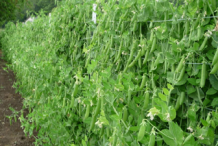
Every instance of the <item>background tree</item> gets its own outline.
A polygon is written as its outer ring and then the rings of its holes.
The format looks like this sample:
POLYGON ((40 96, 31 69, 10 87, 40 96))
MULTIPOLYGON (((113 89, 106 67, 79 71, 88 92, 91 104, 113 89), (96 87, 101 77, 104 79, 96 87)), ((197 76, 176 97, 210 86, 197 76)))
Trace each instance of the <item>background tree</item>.
POLYGON ((26 20, 29 16, 30 15, 35 15, 40 11, 43 9, 45 13, 46 14, 50 13, 55 6, 56 8, 55 0, 29 0, 28 3, 28 5, 24 5, 21 9, 17 9, 16 14, 16 20, 18 20, 22 22, 26 20))
POLYGON ((15 12, 14 14, 16 6, 16 1, 10 0, 2 0, 4 1, 0 1, 0 11, 1 9, 0 14, 0 25, 1 25, 6 21, 10 20, 14 20, 15 18, 15 12))

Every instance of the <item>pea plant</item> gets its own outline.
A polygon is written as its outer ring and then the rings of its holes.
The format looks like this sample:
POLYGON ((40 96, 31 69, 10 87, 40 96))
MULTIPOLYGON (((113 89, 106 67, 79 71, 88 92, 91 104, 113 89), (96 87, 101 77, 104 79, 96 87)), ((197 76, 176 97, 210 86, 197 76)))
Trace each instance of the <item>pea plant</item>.
POLYGON ((1 39, 2 48, 11 69, 16 73, 17 81, 14 85, 24 98, 23 109, 29 109, 29 114, 24 117, 22 109, 20 118, 25 134, 31 136, 36 129, 38 133, 34 144, 48 146, 52 145, 87 146, 99 145, 112 146, 156 146, 183 146, 216 145, 218 140, 217 128, 218 124, 218 91, 218 72, 218 33, 215 28, 217 23, 216 18, 217 8, 216 0, 187 0, 183 1, 155 0, 106 0, 91 1, 64 0, 58 3, 58 7, 53 10, 50 17, 45 15, 41 12, 35 21, 25 25, 19 22, 15 24, 11 23, 7 24, 1 39), (92 21, 93 4, 96 4, 97 24, 92 21))

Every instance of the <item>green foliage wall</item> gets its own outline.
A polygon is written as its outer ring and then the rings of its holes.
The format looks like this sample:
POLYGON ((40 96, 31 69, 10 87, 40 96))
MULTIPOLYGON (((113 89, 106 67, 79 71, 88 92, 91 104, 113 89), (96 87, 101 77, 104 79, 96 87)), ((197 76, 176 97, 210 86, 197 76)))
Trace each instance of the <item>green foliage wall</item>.
POLYGON ((109 145, 152 146, 157 145, 184 146, 215 145, 217 141, 217 130, 218 120, 217 103, 218 87, 217 72, 218 68, 217 33, 214 29, 216 25, 216 0, 187 0, 181 5, 172 3, 167 0, 140 0, 136 1, 122 0, 110 0, 106 2, 102 0, 97 1, 97 24, 92 23, 92 5, 95 1, 85 1, 65 0, 53 11, 51 17, 42 15, 33 23, 26 25, 19 23, 15 25, 11 23, 7 25, 2 42, 5 55, 11 63, 10 67, 15 71, 18 80, 14 85, 24 98, 24 108, 28 108, 30 112, 25 118, 22 114, 20 120, 26 134, 32 135, 34 129, 39 130, 35 145, 85 145, 109 145))

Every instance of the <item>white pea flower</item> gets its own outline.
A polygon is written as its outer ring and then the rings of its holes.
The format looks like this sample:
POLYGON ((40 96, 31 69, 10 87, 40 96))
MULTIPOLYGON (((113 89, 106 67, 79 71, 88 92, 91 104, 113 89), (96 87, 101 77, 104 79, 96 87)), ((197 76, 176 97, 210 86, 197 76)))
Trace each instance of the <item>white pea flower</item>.
POLYGON ((119 89, 115 87, 113 88, 118 91, 119 91, 119 89))
POLYGON ((93 106, 93 103, 91 99, 91 104, 89 105, 93 106))
POLYGON ((98 127, 99 125, 99 128, 103 128, 102 127, 103 122, 100 122, 99 120, 95 123, 98 127))
POLYGON ((202 133, 198 138, 202 140, 205 138, 202 136, 202 133))
POLYGON ((153 121, 155 114, 153 116, 152 112, 149 112, 147 115, 148 118, 149 116, 151 121, 152 119, 153 121))
POLYGON ((193 132, 193 130, 190 126, 186 129, 189 130, 191 132, 193 132))
POLYGON ((166 117, 167 121, 168 121, 172 120, 170 118, 170 114, 168 113, 166 113, 166 117))
POLYGON ((155 115, 157 115, 161 112, 157 109, 156 108, 155 106, 154 108, 152 108, 150 109, 148 115, 147 113, 147 117, 150 117, 151 120, 153 120, 155 115))

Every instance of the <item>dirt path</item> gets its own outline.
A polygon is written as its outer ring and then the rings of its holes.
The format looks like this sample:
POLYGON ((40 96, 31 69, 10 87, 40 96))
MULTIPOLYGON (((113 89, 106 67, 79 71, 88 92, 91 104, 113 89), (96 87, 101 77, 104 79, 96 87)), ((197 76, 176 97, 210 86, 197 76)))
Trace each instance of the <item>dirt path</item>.
POLYGON ((12 112, 9 110, 9 106, 16 110, 18 111, 23 108, 22 107, 22 99, 20 95, 15 93, 15 89, 12 86, 15 79, 14 75, 12 71, 7 72, 3 70, 3 66, 4 68, 6 63, 2 58, 2 53, 0 49, 0 146, 32 146, 34 141, 34 138, 29 138, 25 137, 19 121, 18 119, 16 123, 13 119, 12 124, 10 126, 9 119, 4 116, 11 115, 12 112))

